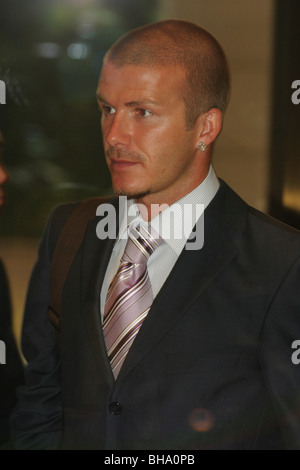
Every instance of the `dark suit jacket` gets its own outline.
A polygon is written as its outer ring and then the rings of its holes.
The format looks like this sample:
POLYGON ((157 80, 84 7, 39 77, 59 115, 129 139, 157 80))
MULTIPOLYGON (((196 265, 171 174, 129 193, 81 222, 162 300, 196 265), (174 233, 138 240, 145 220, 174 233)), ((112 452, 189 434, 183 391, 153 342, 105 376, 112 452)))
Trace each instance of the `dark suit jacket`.
POLYGON ((64 288, 60 359, 57 351, 54 332, 46 317, 49 298, 49 267, 52 253, 61 225, 74 206, 63 206, 51 217, 40 248, 39 258, 30 285, 24 323, 23 350, 29 364, 27 372, 27 386, 20 395, 20 400, 11 421, 17 447, 84 449, 300 449, 300 368, 292 362, 292 342, 300 338, 300 240, 298 232, 279 223, 245 204, 224 182, 205 212, 205 246, 199 251, 184 250, 154 302, 115 382, 109 364, 104 343, 99 313, 100 290, 114 241, 96 239, 96 218, 89 225, 84 242, 73 263, 64 288))
POLYGON ((0 258, 0 340, 4 342, 6 353, 6 364, 0 364, 0 446, 10 441, 9 426, 9 416, 16 403, 16 388, 24 382, 23 366, 16 344, 12 329, 12 316, 9 288, 6 274, 3 263, 0 258))

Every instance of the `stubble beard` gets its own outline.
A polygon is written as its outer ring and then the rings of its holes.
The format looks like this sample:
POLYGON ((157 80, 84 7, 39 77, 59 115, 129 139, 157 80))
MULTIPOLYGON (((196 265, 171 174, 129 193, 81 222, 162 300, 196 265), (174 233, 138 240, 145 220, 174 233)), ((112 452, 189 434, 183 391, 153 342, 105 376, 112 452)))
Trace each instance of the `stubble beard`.
MULTIPOLYGON (((117 149, 113 147, 109 147, 106 151, 106 158, 111 159, 122 160, 120 159, 125 158, 130 161, 137 162, 143 162, 144 158, 141 154, 136 153, 121 149, 117 149)), ((128 191, 120 189, 113 187, 114 194, 117 196, 125 196, 129 199, 133 199, 137 201, 147 196, 152 193, 151 188, 141 191, 128 191)))
POLYGON ((147 190, 138 192, 134 192, 118 190, 114 190, 115 195, 118 196, 125 196, 129 199, 133 199, 136 201, 138 201, 144 198, 153 192, 149 189, 147 190))

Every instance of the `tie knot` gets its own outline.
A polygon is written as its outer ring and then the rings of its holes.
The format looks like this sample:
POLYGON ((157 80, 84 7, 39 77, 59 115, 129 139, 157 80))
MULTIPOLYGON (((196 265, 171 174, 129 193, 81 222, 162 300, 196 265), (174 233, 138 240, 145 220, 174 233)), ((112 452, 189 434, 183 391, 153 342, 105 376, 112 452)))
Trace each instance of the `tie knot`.
POLYGON ((155 231, 151 226, 147 227, 141 226, 131 228, 128 240, 122 260, 126 262, 129 262, 137 264, 143 263, 147 263, 148 259, 158 246, 162 244, 163 241, 159 235, 155 231))

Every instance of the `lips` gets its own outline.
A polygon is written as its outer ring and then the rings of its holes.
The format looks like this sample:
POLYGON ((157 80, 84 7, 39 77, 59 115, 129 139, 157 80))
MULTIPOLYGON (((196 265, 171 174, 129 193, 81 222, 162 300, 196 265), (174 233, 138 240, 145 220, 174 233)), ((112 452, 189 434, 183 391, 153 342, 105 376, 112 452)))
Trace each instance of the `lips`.
POLYGON ((111 159, 110 161, 111 163, 111 167, 117 169, 128 168, 136 165, 140 162, 136 162, 124 160, 115 160, 111 159))
POLYGON ((127 167, 135 165, 143 161, 143 157, 137 153, 126 149, 117 148, 113 147, 108 147, 106 150, 106 157, 111 166, 122 167, 127 167))

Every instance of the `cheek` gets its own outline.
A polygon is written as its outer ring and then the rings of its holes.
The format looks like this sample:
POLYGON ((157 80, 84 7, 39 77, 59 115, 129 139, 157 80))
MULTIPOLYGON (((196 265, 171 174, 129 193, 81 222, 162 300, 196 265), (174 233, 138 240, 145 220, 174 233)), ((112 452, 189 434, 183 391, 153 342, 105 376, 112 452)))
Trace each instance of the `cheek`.
POLYGON ((103 142, 104 148, 107 145, 106 140, 106 136, 108 132, 108 127, 107 123, 103 123, 101 119, 101 131, 103 142))
POLYGON ((156 135, 148 142, 144 141, 144 150, 148 153, 151 165, 161 172, 163 175, 167 173, 169 174, 178 172, 178 171, 185 166, 187 160, 189 160, 188 156, 191 155, 192 151, 191 138, 185 134, 182 134, 182 130, 180 131, 166 134, 156 135))
MULTIPOLYGON (((161 156, 165 156, 169 157, 173 152, 177 145, 180 139, 176 134, 171 126, 158 126, 157 128, 153 128, 140 133, 139 136, 139 142, 140 146, 146 154, 150 155, 154 158, 161 156)), ((162 158, 159 159, 162 160, 162 158)))
POLYGON ((166 182, 173 179, 179 172, 177 163, 174 159, 174 155, 172 155, 172 151, 169 147, 167 148, 159 148, 156 153, 152 154, 149 158, 148 168, 146 168, 146 178, 153 182, 158 184, 166 182))

